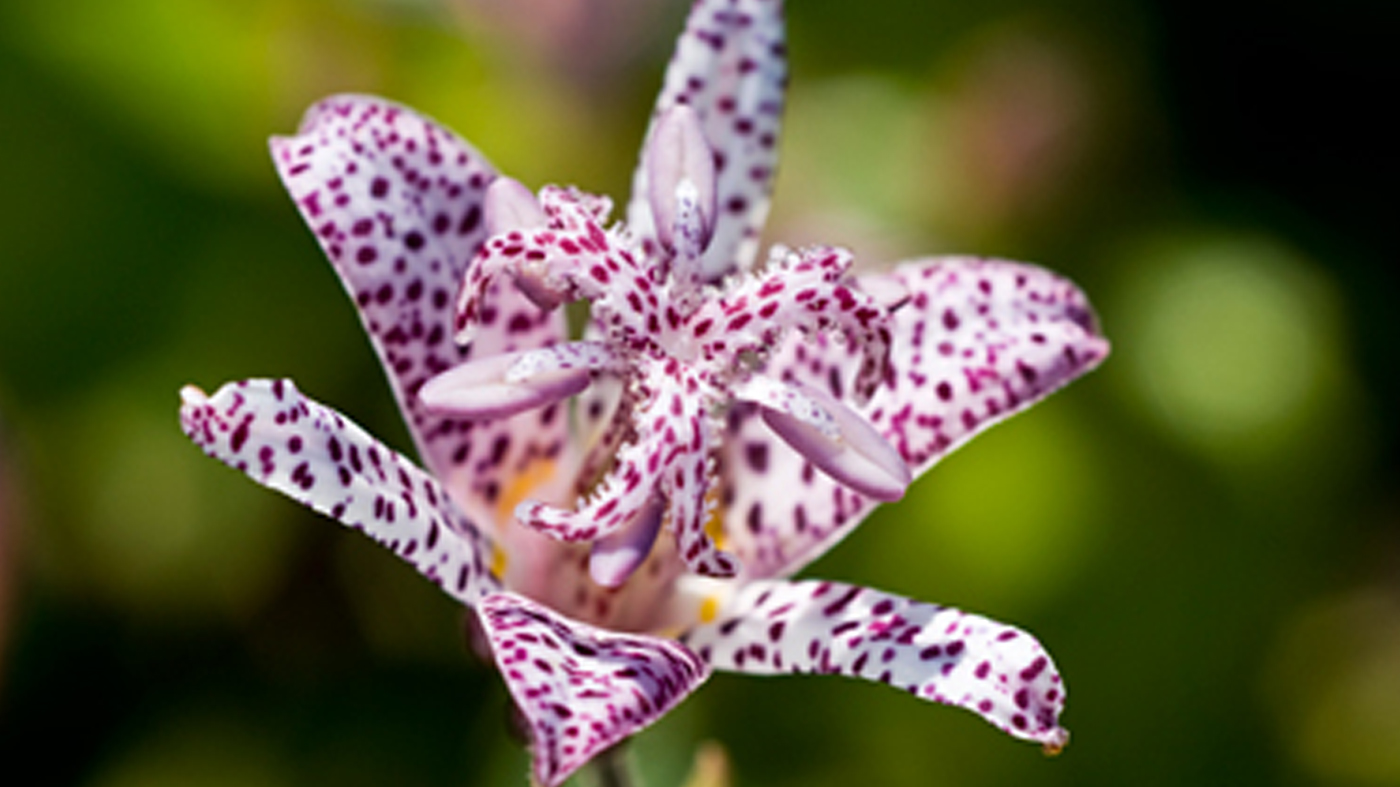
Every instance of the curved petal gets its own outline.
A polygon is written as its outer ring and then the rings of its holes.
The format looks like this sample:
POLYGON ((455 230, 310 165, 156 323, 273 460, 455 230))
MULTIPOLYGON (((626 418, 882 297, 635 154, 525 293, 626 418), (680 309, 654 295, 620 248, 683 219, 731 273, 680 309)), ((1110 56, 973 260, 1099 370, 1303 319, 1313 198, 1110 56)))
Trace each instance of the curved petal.
POLYGON ((508 479, 536 457, 554 455, 562 448, 566 419, 549 409, 497 421, 473 423, 427 412, 415 395, 426 380, 469 358, 546 346, 566 337, 563 315, 544 315, 520 294, 504 287, 494 294, 491 326, 469 350, 453 346, 452 301, 468 265, 484 237, 481 195, 496 174, 488 162, 466 143, 431 120, 383 99, 354 95, 328 98, 309 110, 296 136, 272 138, 270 145, 278 173, 354 301, 393 388, 423 462, 470 511, 489 510, 508 479))
POLYGON ((721 608, 716 619, 691 630, 681 639, 714 669, 755 674, 805 673, 838 674, 886 683, 926 699, 971 710, 1013 737, 1037 741, 1056 751, 1068 741, 1068 734, 1057 722, 1066 698, 1061 678, 1041 645, 1026 632, 979 616, 855 586, 826 582, 787 582, 770 580, 749 584, 721 608))
POLYGON ((338 413, 303 396, 289 380, 250 380, 223 385, 212 397, 189 385, 183 389, 180 416, 183 431, 207 454, 249 475, 252 479, 365 534, 394 552, 455 598, 471 606, 482 593, 499 589, 499 581, 487 569, 493 550, 491 539, 459 512, 436 480, 338 413))
MULTIPOLYGON (((699 116, 708 145, 715 151, 718 174, 716 231, 703 257, 702 267, 708 281, 717 281, 732 272, 750 267, 767 213, 777 158, 777 143, 787 78, 784 18, 781 0, 696 0, 669 66, 646 137, 649 142, 664 111, 679 103, 689 104, 699 116)), ((628 225, 650 252, 658 247, 649 201, 650 190, 644 156, 634 175, 631 201, 628 207, 628 225)))
MULTIPOLYGON (((1108 342, 1100 336, 1087 300, 1072 283, 1041 268, 1017 263, 966 258, 943 258, 902 265, 892 273, 909 291, 911 299, 894 313, 894 333, 887 382, 866 406, 858 408, 918 475, 978 432, 1022 410, 1096 366, 1108 354, 1108 342)), ((724 462, 727 488, 726 532, 749 577, 782 576, 798 570, 845 536, 867 513, 872 503, 816 471, 805 459, 769 433, 751 407, 732 412, 724 462)), ((788 340, 770 361, 765 374, 826 387, 835 397, 849 400, 851 382, 861 360, 847 348, 819 335, 788 340)))
POLYGON ((592 757, 656 721, 707 678, 710 670, 693 652, 673 641, 649 636, 615 633, 560 616, 545 607, 511 593, 498 593, 485 596, 476 608, 509 691, 531 727, 535 780, 548 787, 560 784, 592 757))

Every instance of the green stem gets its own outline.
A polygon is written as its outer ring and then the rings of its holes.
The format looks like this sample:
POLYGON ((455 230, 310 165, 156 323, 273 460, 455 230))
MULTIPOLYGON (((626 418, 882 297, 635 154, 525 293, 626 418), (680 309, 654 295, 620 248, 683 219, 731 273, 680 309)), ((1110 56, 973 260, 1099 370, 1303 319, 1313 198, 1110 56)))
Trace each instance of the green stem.
POLYGON ((639 787, 639 783, 629 765, 625 745, 619 744, 597 755, 593 760, 592 765, 599 787, 639 787))

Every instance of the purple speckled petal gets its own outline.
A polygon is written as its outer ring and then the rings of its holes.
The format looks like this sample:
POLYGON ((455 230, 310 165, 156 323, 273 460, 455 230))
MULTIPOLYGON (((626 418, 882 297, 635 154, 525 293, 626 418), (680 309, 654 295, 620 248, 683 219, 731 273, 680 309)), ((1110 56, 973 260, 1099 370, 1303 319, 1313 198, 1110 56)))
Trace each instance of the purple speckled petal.
POLYGON ((649 636, 616 633, 565 618, 538 604, 511 593, 486 595, 477 608, 497 663, 516 703, 531 726, 534 780, 545 787, 555 787, 595 755, 656 721, 706 679, 710 670, 695 654, 674 641, 649 636))
MULTIPOLYGON (((918 475, 978 432, 1022 410, 1096 366, 1109 352, 1108 342, 1100 336, 1087 300, 1072 283, 1041 268, 1017 263, 966 258, 943 258, 901 265, 893 273, 910 291, 909 302, 896 310, 888 382, 867 405, 858 408, 918 475)), ((723 464, 731 500, 724 528, 749 577, 782 576, 795 572, 836 543, 867 514, 872 503, 828 478, 770 433, 751 407, 734 411, 723 464)), ((820 335, 789 339, 769 361, 765 374, 823 387, 838 398, 846 397, 861 360, 847 347, 820 335)))
POLYGON ((452 298, 486 231, 482 218, 482 193, 496 175, 487 161, 467 144, 431 120, 389 101, 365 96, 338 96, 324 100, 309 110, 296 136, 272 138, 270 145, 277 170, 301 213, 334 266, 355 304, 390 380, 423 461, 468 510, 490 509, 506 480, 534 458, 560 452, 568 420, 549 408, 500 421, 471 423, 427 412, 415 395, 426 380, 469 358, 546 346, 566 337, 563 315, 544 315, 518 293, 505 288, 491 296, 489 327, 470 350, 452 344, 452 298))
MULTIPOLYGON (((696 0, 667 71, 647 135, 648 140, 666 110, 679 103, 689 104, 699 116, 707 142, 714 149, 718 173, 718 214, 714 237, 703 258, 703 267, 708 281, 717 281, 733 271, 748 269, 757 250, 758 236, 767 215, 777 156, 777 143, 787 78, 785 35, 781 0, 696 0)), ((634 175, 632 197, 628 210, 628 225, 648 250, 656 248, 656 235, 649 203, 648 173, 643 159, 634 175)))
POLYGON ((409 563, 451 595, 470 606, 483 593, 499 589, 499 582, 487 569, 493 550, 491 539, 460 512, 437 481, 408 460, 380 443, 344 416, 303 396, 289 380, 251 380, 224 385, 212 397, 189 385, 182 390, 181 424, 184 432, 209 455, 247 474, 254 480, 371 537, 409 563))
POLYGON ((1060 676, 1041 645, 1028 633, 983 617, 864 588, 830 582, 769 580, 749 584, 721 607, 717 618, 690 631, 681 639, 714 669, 764 675, 788 673, 837 674, 885 683, 926 699, 971 710, 1011 736, 1043 743, 1051 751, 1065 746, 1069 735, 1057 722, 1066 698, 1060 676))

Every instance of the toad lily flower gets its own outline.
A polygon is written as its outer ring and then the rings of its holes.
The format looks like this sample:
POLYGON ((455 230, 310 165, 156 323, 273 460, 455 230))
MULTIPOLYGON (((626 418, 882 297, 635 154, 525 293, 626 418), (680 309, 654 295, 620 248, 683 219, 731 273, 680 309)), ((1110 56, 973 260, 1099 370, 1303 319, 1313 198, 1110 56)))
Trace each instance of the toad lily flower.
POLYGON ((910 479, 981 430, 1023 409, 1094 366, 1108 353, 1085 299, 1072 284, 1032 265, 967 258, 933 258, 906 263, 881 276, 853 276, 850 254, 834 248, 776 249, 762 267, 753 264, 770 191, 785 82, 782 7, 778 0, 697 0, 665 78, 623 225, 608 226, 609 202, 573 189, 546 187, 537 195, 495 172, 477 151, 430 120, 387 101, 354 95, 329 98, 310 110, 297 136, 271 142, 279 173, 357 306, 401 407, 426 471, 282 379, 229 383, 212 395, 184 388, 181 426, 207 454, 377 540, 475 612, 499 670, 531 729, 535 780, 555 786, 594 755, 653 722, 718 669, 751 674, 831 673, 888 683, 926 699, 967 708, 1016 737, 1062 747, 1064 687, 1046 653, 1030 634, 982 617, 851 585, 786 579, 851 532, 876 502, 898 498, 910 479), (570 342, 560 303, 591 301, 591 322, 582 340, 570 342))

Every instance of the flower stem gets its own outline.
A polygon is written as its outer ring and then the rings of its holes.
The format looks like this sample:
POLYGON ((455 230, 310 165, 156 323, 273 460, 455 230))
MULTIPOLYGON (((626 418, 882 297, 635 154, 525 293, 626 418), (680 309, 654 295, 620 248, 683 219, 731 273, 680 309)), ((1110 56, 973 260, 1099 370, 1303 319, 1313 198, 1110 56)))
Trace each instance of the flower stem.
POLYGON ((620 744, 614 746, 599 754, 593 759, 592 764, 598 787, 641 787, 629 763, 625 745, 620 744))

